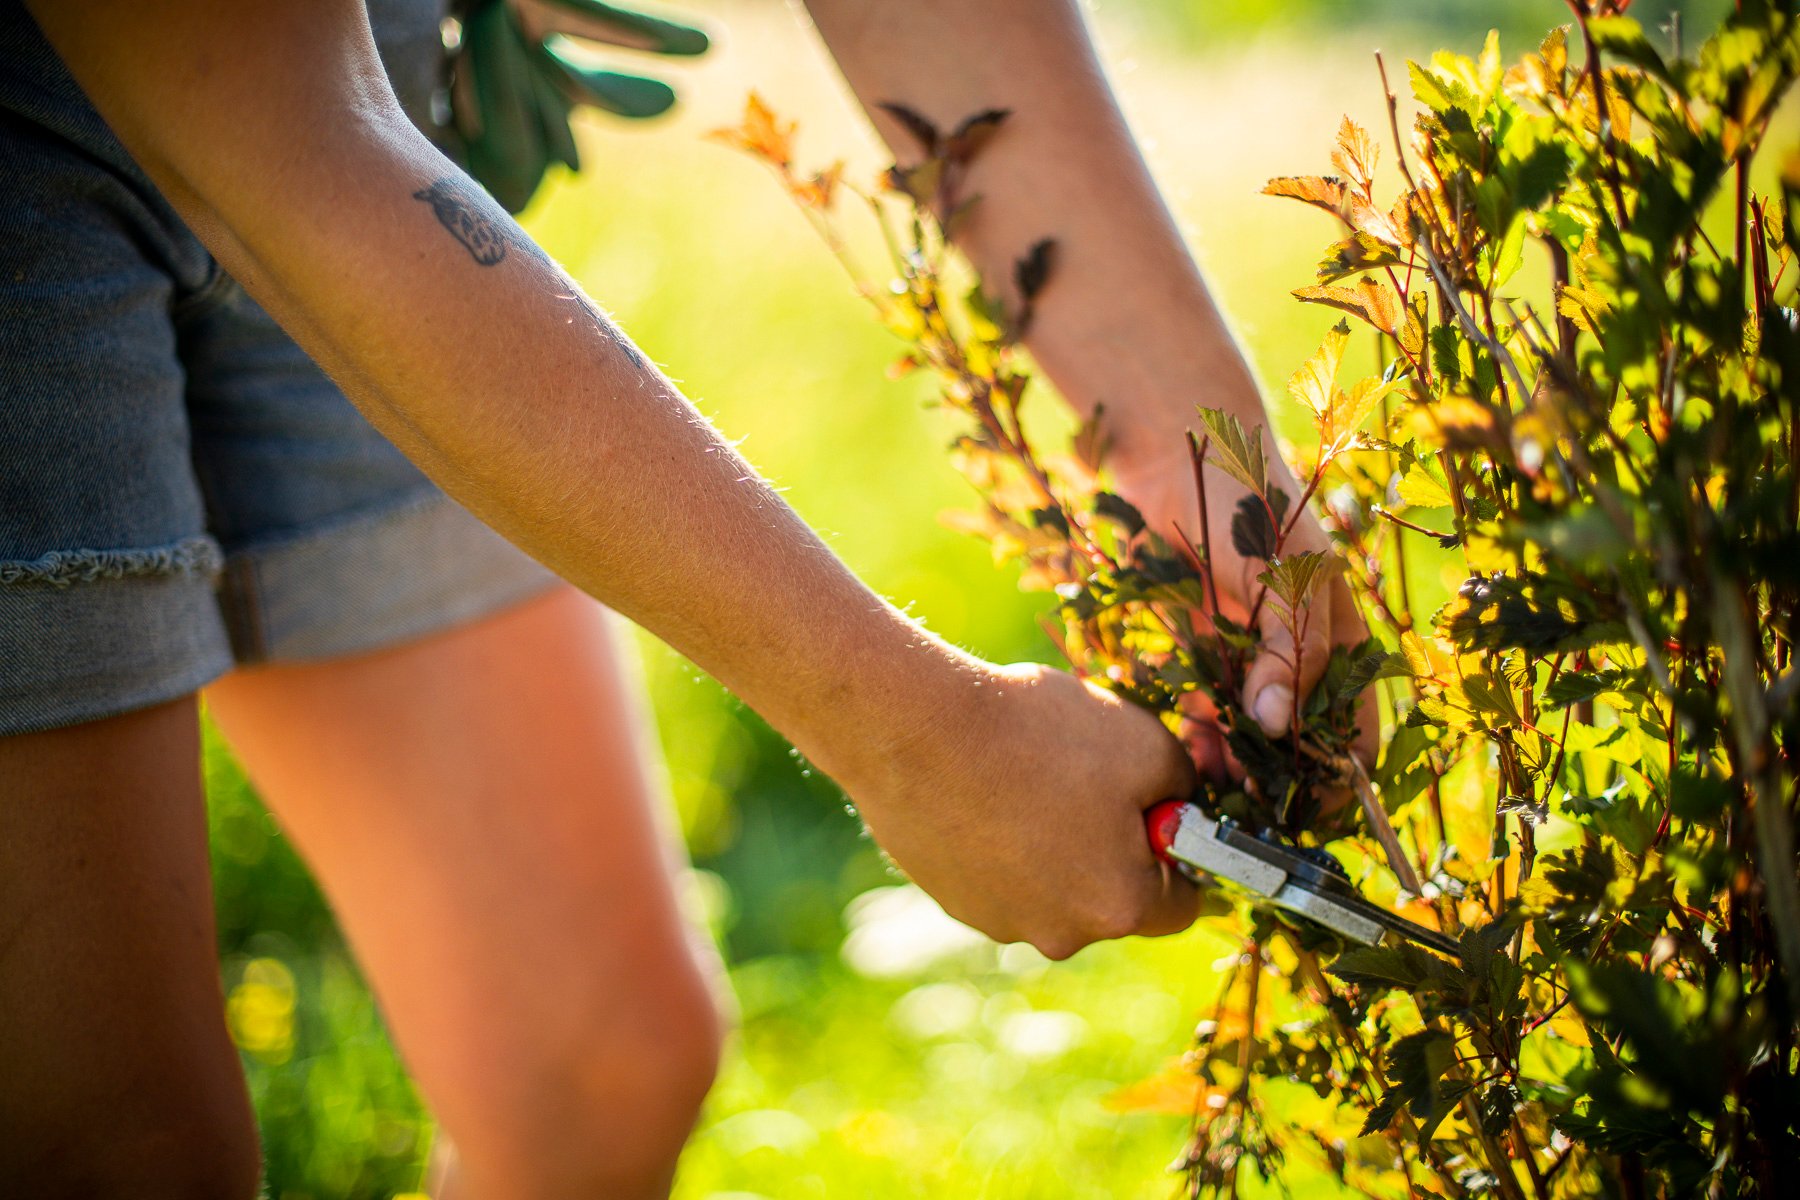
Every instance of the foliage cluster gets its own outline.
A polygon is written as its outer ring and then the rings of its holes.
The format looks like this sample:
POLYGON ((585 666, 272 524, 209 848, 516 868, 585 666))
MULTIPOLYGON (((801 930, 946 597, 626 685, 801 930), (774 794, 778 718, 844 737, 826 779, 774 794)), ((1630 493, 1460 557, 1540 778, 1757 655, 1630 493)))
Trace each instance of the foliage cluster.
POLYGON ((1297 299, 1346 314, 1289 385, 1314 418, 1318 444, 1294 454, 1302 497, 1269 485, 1263 433, 1203 407, 1192 446, 1200 503, 1192 531, 1155 531, 1105 484, 1104 416, 1052 453, 1034 444, 1020 415, 1030 375, 1018 349, 1036 294, 1054 283, 1054 245, 1044 241, 1018 267, 1010 312, 952 254, 969 161, 1005 127, 1005 112, 978 113, 949 133, 896 108, 923 152, 868 191, 795 167, 791 126, 753 99, 742 127, 721 135, 766 161, 853 270, 836 221, 846 193, 871 210, 891 249, 892 280, 858 285, 907 348, 896 369, 935 371, 946 403, 971 420, 952 450, 983 504, 963 521, 1059 601, 1050 629, 1073 668, 1180 724, 1189 694, 1204 693, 1248 779, 1242 791, 1197 799, 1265 834, 1329 847, 1365 892, 1461 939, 1456 962, 1408 944, 1348 949, 1302 919, 1241 903, 1207 917, 1243 947, 1191 1053, 1193 1137, 1178 1163, 1193 1195, 1234 1194, 1249 1172, 1276 1179, 1298 1158, 1325 1164, 1371 1196, 1777 1196, 1800 1162, 1800 892, 1792 831, 1800 751, 1800 331, 1792 267, 1800 208, 1800 155, 1788 161, 1775 194, 1754 194, 1750 167, 1800 59, 1792 0, 1745 0, 1691 56, 1658 45, 1616 0, 1570 0, 1574 21, 1509 68, 1492 37, 1477 58, 1442 53, 1408 68, 1419 112, 1408 137, 1387 92, 1401 194, 1378 199, 1377 142, 1346 120, 1332 156, 1336 175, 1273 179, 1266 191, 1326 210, 1343 228, 1297 299), (1272 740, 1240 715, 1237 688, 1258 627, 1222 610, 1210 577, 1206 479, 1219 471, 1250 491, 1229 522, 1235 550, 1267 560, 1258 598, 1297 624, 1328 574, 1346 569, 1375 639, 1336 654, 1293 734, 1272 740), (1379 696, 1388 732, 1371 781, 1348 753, 1357 701, 1379 696), (1315 502, 1341 554, 1284 554, 1295 520, 1315 502), (1355 784, 1362 816, 1320 818, 1322 788, 1355 784), (1307 1084, 1317 1105, 1264 1105, 1273 1081, 1307 1084), (1421 568, 1449 561, 1462 581, 1440 605, 1421 568), (1356 371, 1352 320, 1375 347, 1372 372, 1356 371))

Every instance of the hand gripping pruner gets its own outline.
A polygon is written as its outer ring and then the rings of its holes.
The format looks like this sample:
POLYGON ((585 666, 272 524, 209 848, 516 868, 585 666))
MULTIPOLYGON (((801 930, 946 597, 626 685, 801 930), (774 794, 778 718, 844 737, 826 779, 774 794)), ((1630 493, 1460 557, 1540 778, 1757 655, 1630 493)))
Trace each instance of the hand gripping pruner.
POLYGON ((1326 852, 1282 845, 1253 836, 1229 818, 1211 819, 1195 804, 1168 799, 1146 812, 1147 831, 1156 856, 1199 884, 1203 875, 1231 882, 1276 907, 1303 916, 1353 942, 1374 946, 1390 933, 1459 959, 1462 948, 1455 938, 1406 919, 1364 898, 1352 885, 1340 864, 1326 852))

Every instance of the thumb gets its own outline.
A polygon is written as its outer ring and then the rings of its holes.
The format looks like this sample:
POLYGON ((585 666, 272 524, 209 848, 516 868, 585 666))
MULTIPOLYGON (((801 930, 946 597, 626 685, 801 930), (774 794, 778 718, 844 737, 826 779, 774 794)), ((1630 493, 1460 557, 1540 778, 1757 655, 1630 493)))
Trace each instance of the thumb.
POLYGON ((1136 934, 1147 937, 1164 936, 1180 932, 1190 926, 1199 914, 1201 898, 1198 887, 1167 864, 1159 861, 1143 876, 1144 899, 1141 919, 1136 934))
POLYGON ((1324 602, 1311 603, 1293 616, 1300 633, 1298 642, 1289 626, 1289 616, 1272 596, 1265 598, 1259 617, 1260 648, 1246 675, 1243 692, 1245 708, 1267 734, 1278 737, 1289 731, 1297 703, 1304 701, 1321 676, 1329 658, 1332 626, 1331 604, 1324 602))

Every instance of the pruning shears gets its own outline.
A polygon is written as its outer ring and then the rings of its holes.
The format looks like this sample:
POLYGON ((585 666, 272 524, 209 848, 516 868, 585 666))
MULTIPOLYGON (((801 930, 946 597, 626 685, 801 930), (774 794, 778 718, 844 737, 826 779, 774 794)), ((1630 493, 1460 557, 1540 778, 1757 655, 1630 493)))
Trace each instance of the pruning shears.
POLYGON ((1195 804, 1169 799, 1149 809, 1145 816, 1150 842, 1156 855, 1198 884, 1204 876, 1227 881, 1278 908, 1301 915, 1355 943, 1376 946, 1388 933, 1420 944, 1459 960, 1462 947, 1454 937, 1411 921, 1366 899, 1355 889, 1341 865, 1326 852, 1282 844, 1252 835, 1227 816, 1214 820, 1195 804))

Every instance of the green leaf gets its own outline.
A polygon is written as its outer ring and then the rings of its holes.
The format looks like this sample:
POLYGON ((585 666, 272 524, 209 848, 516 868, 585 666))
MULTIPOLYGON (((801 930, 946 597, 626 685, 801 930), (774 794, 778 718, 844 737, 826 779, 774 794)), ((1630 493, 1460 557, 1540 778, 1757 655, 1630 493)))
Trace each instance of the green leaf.
POLYGON ((1259 427, 1254 434, 1248 433, 1237 417, 1222 410, 1200 407, 1197 412, 1208 431, 1211 451, 1218 466, 1259 497, 1266 489, 1266 459, 1259 427))
POLYGON ((1571 162, 1567 147, 1560 141, 1539 142, 1513 169, 1514 204, 1520 210, 1535 210, 1550 200, 1568 179, 1571 162))
POLYGON ((1509 723, 1517 725, 1522 722, 1510 687, 1505 681, 1484 673, 1478 674, 1470 673, 1462 679, 1462 689, 1475 711, 1497 716, 1509 723))
POLYGON ((1640 23, 1633 18, 1621 16, 1593 17, 1588 23, 1588 32, 1597 50, 1632 63, 1665 80, 1670 79, 1669 69, 1662 57, 1649 42, 1640 23))
POLYGON ((1258 580, 1271 590, 1292 612, 1300 609, 1316 589, 1344 568, 1343 560, 1334 555, 1321 552, 1305 552, 1270 561, 1270 567, 1258 576, 1258 580))
POLYGON ((1571 584, 1539 575, 1474 576, 1464 582, 1453 601, 1437 614, 1439 629, 1462 650, 1495 650, 1522 649, 1534 654, 1580 649, 1623 638, 1626 632, 1615 620, 1597 610, 1601 598, 1571 584))
POLYGON ((1464 969, 1468 975, 1476 979, 1487 980, 1492 975, 1498 953, 1513 936, 1514 922, 1500 921, 1466 929, 1459 936, 1464 969))
POLYGON ((1245 495, 1238 502, 1231 521, 1231 538, 1234 549, 1244 558, 1273 559, 1277 553, 1278 534, 1266 504, 1259 496, 1245 495))
POLYGON ((1681 1106, 1702 1113, 1715 1113, 1725 1094, 1724 1061, 1703 1027, 1695 1025, 1696 1009, 1670 981, 1619 963, 1591 964, 1576 960, 1563 963, 1574 1005, 1583 1015, 1603 1028, 1623 1035, 1635 1052, 1634 1071, 1661 1082, 1673 1091, 1681 1106))
POLYGON ((1700 774, 1692 767, 1684 764, 1678 768, 1671 782, 1670 805, 1675 815, 1682 820, 1695 823, 1708 823, 1716 820, 1732 800, 1732 788, 1726 781, 1710 773, 1700 774))
POLYGON ((1403 655, 1376 650, 1358 659, 1350 665, 1342 685, 1345 692, 1350 695, 1357 695, 1372 683, 1385 678, 1407 677, 1411 674, 1403 655))
POLYGON ((1456 969, 1444 960, 1408 943, 1395 946, 1358 947, 1339 955, 1326 969, 1331 974, 1355 986, 1384 991, 1396 987, 1411 990, 1419 988, 1429 981, 1435 985, 1456 969))
POLYGON ((1506 1130, 1516 1109, 1523 1101, 1518 1088, 1511 1083, 1495 1082, 1484 1089, 1477 1103, 1480 1123, 1483 1131, 1491 1137, 1499 1136, 1506 1130))
POLYGON ((1594 672, 1566 671, 1542 691, 1541 700, 1546 707, 1559 708, 1591 700, 1601 695, 1618 690, 1627 678, 1626 673, 1618 668, 1594 672))
POLYGON ((1034 243, 1025 255, 1015 264, 1014 271, 1015 284, 1023 301, 1027 304, 1034 300, 1047 281, 1052 265, 1056 244, 1053 239, 1045 238, 1034 243))
POLYGON ((1474 1088, 1472 1083, 1461 1080, 1443 1081, 1429 1093, 1422 1112, 1419 1101, 1415 1101, 1412 1108, 1420 1122, 1417 1134, 1418 1144, 1423 1145, 1430 1141, 1442 1121, 1452 1114, 1463 1096, 1474 1088))
POLYGON ((1368 1114, 1357 1136, 1362 1137, 1386 1131, 1398 1113, 1406 1098, 1399 1089, 1389 1089, 1380 1098, 1368 1114))
POLYGON ((1145 519, 1137 508, 1116 494, 1102 491, 1095 495, 1094 506, 1096 515, 1115 524, 1127 538, 1134 537, 1146 527, 1145 519))
POLYGON ((1444 324, 1433 327, 1430 334, 1432 370, 1442 379, 1452 385, 1460 383, 1462 379, 1460 356, 1462 337, 1460 330, 1453 324, 1444 324))

